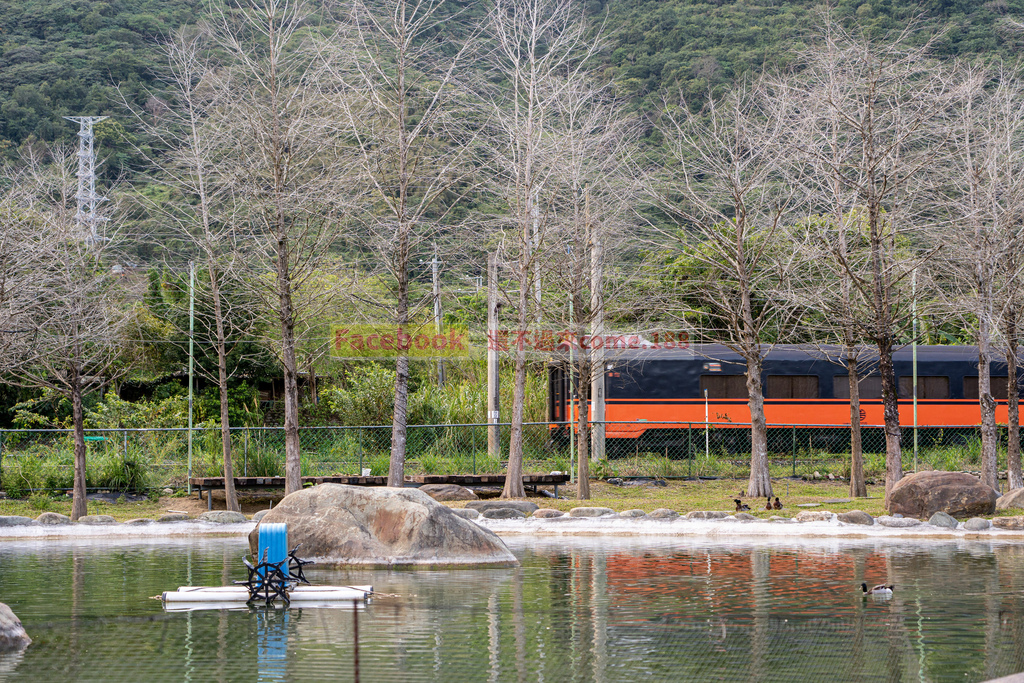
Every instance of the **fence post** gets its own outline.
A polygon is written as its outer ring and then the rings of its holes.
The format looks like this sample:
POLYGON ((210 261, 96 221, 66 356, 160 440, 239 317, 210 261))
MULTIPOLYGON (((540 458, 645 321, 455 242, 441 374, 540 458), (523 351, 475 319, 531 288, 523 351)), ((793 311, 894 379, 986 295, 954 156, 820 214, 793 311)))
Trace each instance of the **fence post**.
POLYGON ((128 431, 126 428, 123 432, 123 457, 126 462, 128 458, 128 431))
POLYGON ((476 460, 475 458, 476 452, 476 429, 473 427, 471 427, 472 441, 471 455, 473 466, 473 473, 475 476, 476 470, 475 464, 476 460))
POLYGON ((792 475, 795 479, 796 475, 796 462, 797 444, 796 427, 794 424, 792 427, 792 475))
POLYGON ((688 449, 687 447, 688 455, 688 477, 692 479, 692 465, 694 457, 694 454, 692 446, 692 423, 688 423, 687 431, 688 437, 688 449))
POLYGON ((362 427, 357 427, 357 443, 358 465, 359 469, 358 470, 359 477, 362 475, 363 467, 362 435, 362 427))
POLYGON ((247 463, 249 444, 249 430, 246 426, 243 436, 244 440, 243 453, 243 476, 247 477, 247 463))

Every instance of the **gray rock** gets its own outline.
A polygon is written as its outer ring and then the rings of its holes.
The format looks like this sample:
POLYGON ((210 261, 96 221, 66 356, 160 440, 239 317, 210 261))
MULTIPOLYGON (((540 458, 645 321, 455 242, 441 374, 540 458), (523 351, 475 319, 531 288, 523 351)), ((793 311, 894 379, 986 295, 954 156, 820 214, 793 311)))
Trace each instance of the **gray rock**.
POLYGON ((532 513, 532 516, 536 518, 548 519, 561 517, 566 514, 562 511, 553 509, 541 508, 532 513))
POLYGON ((482 511, 482 517, 486 519, 525 519, 527 515, 523 511, 512 508, 493 508, 482 511))
POLYGON ((756 521, 757 519, 755 516, 745 512, 741 512, 734 515, 735 519, 741 521, 756 521))
POLYGON ((163 495, 168 496, 173 495, 174 491, 173 489, 169 488, 165 488, 161 491, 163 495))
MULTIPOLYGON (((294 546, 301 545, 303 555, 326 564, 376 566, 475 565, 518 566, 518 561, 497 535, 488 529, 457 515, 449 508, 415 488, 364 487, 333 484, 322 484, 291 493, 264 516, 260 523, 286 523, 288 527, 288 544, 294 546)), ((249 534, 250 551, 258 553, 258 527, 249 534)))
POLYGON ((1024 488, 1019 489, 1015 489, 999 497, 996 502, 996 510, 1004 510, 1014 508, 1024 508, 1024 488))
POLYGON ((782 516, 775 515, 769 516, 769 520, 773 522, 784 523, 792 523, 795 521, 791 518, 782 516))
POLYGON ((935 513, 929 518, 928 523, 935 526, 951 529, 955 529, 958 524, 957 520, 951 516, 941 511, 935 513))
POLYGON ((151 525, 156 523, 156 521, 150 518, 134 518, 136 519, 131 519, 124 522, 125 525, 140 526, 151 525))
POLYGON ((64 525, 72 523, 70 517, 59 513, 51 512, 43 512, 36 518, 36 522, 42 525, 64 525))
POLYGON ((79 524, 90 525, 109 525, 118 524, 117 520, 113 517, 109 515, 86 515, 81 517, 77 520, 79 524))
POLYGON ((478 500, 479 498, 472 490, 455 484, 425 484, 418 489, 438 501, 466 501, 478 500))
POLYGON ((1024 529, 1024 516, 1012 516, 1008 517, 996 517, 991 520, 992 527, 1007 530, 1020 530, 1024 529))
POLYGON ((18 618, 6 604, 0 602, 0 653, 22 650, 32 642, 18 618))
POLYGON ((157 520, 158 523, 169 523, 186 521, 190 521, 190 516, 185 513, 170 513, 160 516, 157 520))
POLYGON ((805 503, 801 504, 797 504, 796 507, 803 508, 810 508, 819 507, 822 505, 819 503, 805 503))
POLYGON ((616 514, 611 508, 603 507, 578 507, 576 508, 572 508, 569 512, 569 516, 574 517, 578 517, 593 518, 616 514))
POLYGON ((940 510, 954 517, 968 517, 993 514, 999 494, 972 475, 960 472, 926 471, 907 475, 896 484, 890 492, 889 513, 900 513, 908 517, 927 518, 940 510))
POLYGON ((35 520, 31 518, 22 516, 0 516, 0 527, 26 526, 35 524, 35 520))
POLYGON ((987 519, 978 517, 974 517, 964 522, 964 530, 969 531, 984 531, 991 528, 991 522, 987 519))
POLYGON ((253 514, 252 521, 259 522, 269 511, 269 509, 260 510, 253 514))
POLYGON ((479 511, 467 508, 451 508, 452 513, 464 519, 471 520, 477 520, 480 516, 479 511))
POLYGON ((828 522, 832 520, 835 514, 830 511, 820 510, 822 511, 803 511, 799 513, 793 518, 795 522, 801 523, 810 522, 828 522))
POLYGON ((619 516, 623 518, 638 518, 645 517, 646 515, 645 511, 641 509, 629 509, 619 513, 619 516))
POLYGON ((673 520, 679 518, 679 513, 673 510, 665 508, 660 508, 654 510, 647 516, 652 519, 665 520, 673 520))
POLYGON ((243 513, 224 510, 210 511, 201 514, 198 518, 201 521, 220 524, 225 524, 244 523, 249 521, 243 513))
POLYGON ((685 519, 724 519, 729 517, 729 513, 721 511, 691 511, 685 515, 685 519))
POLYGON ((885 515, 878 517, 875 521, 879 525, 891 528, 907 528, 917 526, 922 523, 920 520, 908 517, 899 518, 892 516, 886 516, 885 515))
POLYGON ((837 517, 839 521, 846 524, 850 524, 870 526, 874 524, 874 518, 867 513, 860 510, 852 510, 845 512, 839 513, 837 517))
POLYGON ((509 508, 518 510, 522 512, 526 515, 532 514, 535 510, 540 509, 538 505, 532 502, 521 500, 502 500, 471 501, 466 504, 466 508, 474 509, 482 513, 487 510, 501 508, 509 508))

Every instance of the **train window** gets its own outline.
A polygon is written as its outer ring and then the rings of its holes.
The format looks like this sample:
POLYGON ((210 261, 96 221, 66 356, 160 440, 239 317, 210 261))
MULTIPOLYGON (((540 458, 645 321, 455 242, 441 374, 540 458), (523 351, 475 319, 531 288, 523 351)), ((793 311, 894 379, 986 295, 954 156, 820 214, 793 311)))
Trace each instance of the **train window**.
POLYGON ((798 375, 768 375, 765 390, 765 398, 774 399, 792 399, 819 398, 818 383, 818 377, 811 375, 806 376, 798 375))
POLYGON ((745 375, 700 375, 700 390, 701 396, 707 391, 708 398, 717 399, 748 398, 745 375))
MULTIPOLYGON (((859 399, 880 399, 882 395, 881 380, 881 376, 867 376, 859 378, 859 399)), ((835 375, 833 378, 833 396, 838 399, 850 399, 849 384, 849 375, 835 375)))
MULTIPOLYGON (((994 399, 999 400, 1007 400, 1008 394, 1008 376, 991 376, 991 392, 994 399)), ((963 381, 964 399, 979 399, 979 377, 975 376, 965 376, 963 381)))
MULTIPOLYGON (((949 385, 949 378, 945 376, 918 376, 918 398, 923 400, 946 399, 950 398, 949 385)), ((899 376, 898 387, 899 399, 913 399, 913 376, 909 375, 899 376)))

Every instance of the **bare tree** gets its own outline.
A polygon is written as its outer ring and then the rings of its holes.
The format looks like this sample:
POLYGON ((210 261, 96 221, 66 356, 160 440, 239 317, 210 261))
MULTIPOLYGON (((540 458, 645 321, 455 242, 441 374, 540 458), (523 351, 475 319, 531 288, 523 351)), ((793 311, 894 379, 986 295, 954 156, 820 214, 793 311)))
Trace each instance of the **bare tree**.
MULTIPOLYGON (((489 96, 488 108, 491 124, 491 140, 487 150, 494 191, 507 213, 499 223, 506 251, 512 258, 505 264, 517 289, 513 304, 518 332, 527 330, 539 314, 535 290, 540 259, 555 218, 550 203, 560 189, 551 186, 552 175, 560 163, 565 141, 559 108, 593 65, 593 57, 604 43, 589 28, 583 16, 583 7, 566 0, 497 0, 490 11, 486 25, 494 43, 488 57, 492 77, 501 85, 489 96)), ((528 351, 522 342, 512 345, 514 372, 509 457, 503 498, 523 497, 523 423, 528 351)))
POLYGON ((4 262, 5 303, 7 337, 19 340, 5 346, 7 369, 14 382, 24 386, 53 391, 71 402, 74 449, 72 520, 87 514, 83 395, 99 388, 127 369, 121 354, 123 337, 131 310, 124 300, 123 284, 114 272, 112 254, 117 232, 109 230, 97 240, 76 220, 75 179, 71 170, 77 165, 73 151, 53 147, 50 162, 44 166, 41 159, 30 159, 28 169, 18 180, 34 190, 22 195, 19 205, 3 207, 17 211, 17 223, 32 230, 14 231, 21 243, 19 260, 4 262))
MULTIPOLYGON (((471 40, 461 40, 451 25, 459 15, 453 5, 440 0, 417 2, 390 0, 371 5, 360 0, 352 0, 350 16, 330 45, 332 67, 343 87, 337 105, 343 114, 344 130, 358 154, 358 191, 365 203, 356 218, 365 225, 363 245, 383 267, 383 281, 387 283, 386 299, 363 297, 363 302, 396 325, 396 337, 412 339, 409 328, 432 301, 429 295, 415 295, 410 286, 412 259, 441 237, 443 228, 462 236, 458 226, 450 225, 450 216, 467 186, 472 167, 470 157, 475 148, 463 87, 458 81, 471 40)), ((404 481, 410 369, 408 351, 398 348, 388 486, 401 487, 404 481)))
MULTIPOLYGON (((661 127, 674 162, 667 165, 664 192, 657 201, 677 222, 683 250, 674 270, 682 294, 697 300, 709 327, 698 332, 702 338, 723 343, 744 358, 751 426, 751 471, 748 487, 749 496, 770 496, 772 491, 767 448, 767 428, 763 406, 762 365, 767 343, 783 336, 794 319, 791 307, 784 299, 772 297, 793 265, 793 252, 779 242, 788 234, 783 228, 798 208, 796 180, 789 175, 800 165, 791 163, 792 127, 787 88, 772 89, 766 80, 740 85, 721 100, 710 96, 703 110, 694 114, 685 102, 667 107, 661 127)), ((695 313, 685 299, 668 302, 682 319, 695 313)))
POLYGON ((217 90, 218 107, 211 117, 221 130, 230 132, 216 158, 220 175, 231 187, 245 213, 236 215, 238 232, 248 231, 255 247, 253 256, 267 260, 250 281, 272 314, 279 336, 271 341, 278 347, 284 378, 285 477, 287 494, 301 488, 300 444, 298 430, 298 344, 314 312, 331 301, 322 288, 328 280, 320 277, 335 233, 334 222, 343 203, 341 188, 348 174, 342 146, 336 135, 336 108, 323 62, 311 44, 312 11, 300 0, 258 0, 243 7, 215 12, 207 30, 225 64, 208 75, 208 86, 217 90))
POLYGON ((957 88, 939 66, 926 57, 933 43, 911 46, 915 25, 882 43, 849 34, 825 15, 823 34, 802 56, 799 87, 814 106, 816 118, 827 123, 804 131, 812 137, 799 145, 816 160, 817 172, 826 176, 834 188, 829 196, 835 198, 842 192, 844 207, 831 200, 830 212, 858 212, 865 242, 856 262, 840 249, 831 253, 866 303, 866 316, 861 320, 859 335, 877 348, 886 438, 886 506, 891 489, 902 477, 898 391, 891 357, 902 325, 909 321, 909 275, 927 255, 908 252, 912 237, 927 221, 927 170, 936 162, 949 131, 944 119, 957 88))

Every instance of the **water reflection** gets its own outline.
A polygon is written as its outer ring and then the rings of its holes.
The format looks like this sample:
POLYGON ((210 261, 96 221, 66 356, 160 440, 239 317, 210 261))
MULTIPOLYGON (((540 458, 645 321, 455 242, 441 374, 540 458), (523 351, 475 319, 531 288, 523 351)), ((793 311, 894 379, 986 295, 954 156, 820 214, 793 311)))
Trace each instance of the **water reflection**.
POLYGON ((378 598, 354 615, 351 605, 335 609, 266 609, 167 613, 150 596, 184 585, 220 585, 243 577, 244 539, 139 543, 10 544, 0 547, 0 600, 11 605, 35 641, 18 659, 0 659, 0 681, 82 680, 216 681, 355 680, 356 660, 363 681, 463 680, 468 681, 798 680, 978 681, 1024 670, 1024 606, 1021 601, 1024 546, 990 543, 889 543, 878 541, 711 542, 682 539, 636 539, 516 540, 511 544, 523 565, 505 569, 395 571, 319 569, 309 574, 315 583, 370 584, 391 597, 378 598), (896 592, 888 601, 862 597, 860 582, 896 584, 896 592))

